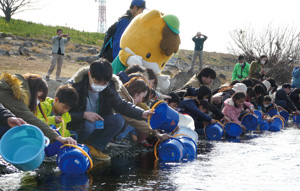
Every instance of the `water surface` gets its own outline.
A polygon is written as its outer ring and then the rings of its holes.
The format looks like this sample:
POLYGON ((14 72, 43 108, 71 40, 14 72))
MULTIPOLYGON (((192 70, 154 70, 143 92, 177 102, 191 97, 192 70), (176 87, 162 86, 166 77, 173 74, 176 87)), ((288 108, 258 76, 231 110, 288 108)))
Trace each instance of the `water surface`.
POLYGON ((89 174, 74 176, 62 175, 55 163, 50 163, 44 164, 36 171, 9 174, 0 176, 0 189, 5 190, 183 190, 187 191, 194 190, 247 190, 251 191, 256 190, 270 191, 283 190, 300 190, 300 129, 294 127, 290 127, 283 131, 275 133, 268 132, 261 134, 254 134, 254 136, 246 136, 239 142, 217 141, 209 141, 201 140, 198 144, 198 152, 197 159, 189 162, 171 163, 166 163, 156 162, 153 153, 143 153, 137 157, 133 158, 121 158, 113 159, 109 162, 98 162, 89 174))

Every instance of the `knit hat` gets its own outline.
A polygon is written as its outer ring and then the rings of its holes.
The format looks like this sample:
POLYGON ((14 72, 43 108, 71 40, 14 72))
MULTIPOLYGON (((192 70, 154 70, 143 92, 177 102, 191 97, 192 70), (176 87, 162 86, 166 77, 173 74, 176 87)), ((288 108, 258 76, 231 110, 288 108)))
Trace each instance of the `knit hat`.
POLYGON ((263 83, 267 89, 267 93, 270 89, 271 85, 269 81, 265 80, 261 83, 263 83))
POLYGON ((131 5, 131 6, 135 6, 140 7, 146 9, 146 4, 145 0, 132 0, 131 5))
POLYGON ((170 15, 170 14, 168 15, 164 15, 163 18, 167 25, 175 34, 179 34, 180 33, 179 28, 180 24, 179 19, 174 15, 170 15))
POLYGON ((247 92, 247 88, 245 84, 241 83, 237 83, 233 86, 232 90, 234 90, 236 92, 242 92, 246 94, 247 92))

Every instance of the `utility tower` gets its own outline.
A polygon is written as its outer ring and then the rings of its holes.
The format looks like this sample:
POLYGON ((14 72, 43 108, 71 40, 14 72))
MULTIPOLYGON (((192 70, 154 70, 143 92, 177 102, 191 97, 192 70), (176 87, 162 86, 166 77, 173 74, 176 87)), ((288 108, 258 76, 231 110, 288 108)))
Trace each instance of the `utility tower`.
POLYGON ((97 32, 101 33, 105 33, 106 31, 106 0, 96 0, 94 1, 99 3, 99 8, 98 23, 97 32))

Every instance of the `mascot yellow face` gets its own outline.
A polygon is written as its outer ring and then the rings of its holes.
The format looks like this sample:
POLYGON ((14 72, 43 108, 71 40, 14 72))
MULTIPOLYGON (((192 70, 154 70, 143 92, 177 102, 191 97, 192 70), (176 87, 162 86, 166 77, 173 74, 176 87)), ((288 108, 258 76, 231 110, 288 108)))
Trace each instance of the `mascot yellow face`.
POLYGON ((166 86, 169 86, 168 82, 159 82, 162 80, 169 80, 165 78, 161 79, 159 75, 163 69, 167 62, 172 56, 172 55, 178 51, 180 43, 179 30, 179 21, 177 17, 173 15, 164 15, 160 12, 156 10, 152 10, 145 14, 141 14, 134 19, 126 29, 121 37, 120 46, 125 52, 121 51, 119 52, 120 59, 123 65, 128 66, 135 64, 139 64, 151 69, 158 75, 159 84, 164 83, 162 88, 166 88, 166 86), (122 53, 130 56, 125 59, 122 59, 122 53), (128 59, 132 56, 139 59, 128 59), (140 59, 142 63, 138 63, 140 59), (126 60, 126 63, 123 62, 126 60))

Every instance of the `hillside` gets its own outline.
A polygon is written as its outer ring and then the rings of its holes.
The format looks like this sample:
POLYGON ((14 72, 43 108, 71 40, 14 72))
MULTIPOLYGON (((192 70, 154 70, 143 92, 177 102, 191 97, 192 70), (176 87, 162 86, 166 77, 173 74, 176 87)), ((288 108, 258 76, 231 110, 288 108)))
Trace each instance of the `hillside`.
POLYGON ((8 23, 5 21, 3 17, 0 17, 0 32, 5 33, 9 33, 17 36, 21 36, 30 38, 41 39, 51 39, 51 37, 56 35, 56 31, 59 27, 60 28, 64 31, 64 34, 69 34, 70 37, 72 37, 72 42, 78 44, 85 44, 101 46, 103 42, 104 34, 99 33, 95 33, 80 31, 71 28, 60 26, 48 26, 31 22, 27 22, 22 20, 17 20, 13 19, 8 23))
MULTIPOLYGON (((51 37, 55 35, 57 28, 61 28, 70 35, 71 40, 66 47, 66 54, 64 64, 62 70, 62 77, 69 78, 81 67, 87 65, 97 58, 97 55, 103 42, 104 34, 83 32, 68 28, 59 26, 47 26, 30 22, 26 22, 21 20, 14 20, 12 19, 10 23, 6 23, 3 18, 0 18, 0 72, 19 73, 33 72, 45 76, 46 73, 50 65, 51 57, 51 37)), ((231 73, 236 62, 236 57, 232 55, 213 52, 205 52, 203 57, 204 61, 204 66, 208 66, 214 68, 217 72, 219 84, 231 80, 231 73)), ((173 56, 167 64, 163 72, 164 74, 168 74, 172 78, 177 74, 181 72, 186 72, 189 70, 193 52, 189 50, 181 50, 173 56)), ((196 63, 194 72, 196 73, 198 68, 196 63)), ((194 74, 185 75, 187 78, 194 74)), ((188 79, 183 79, 180 81, 185 81, 188 79)))

